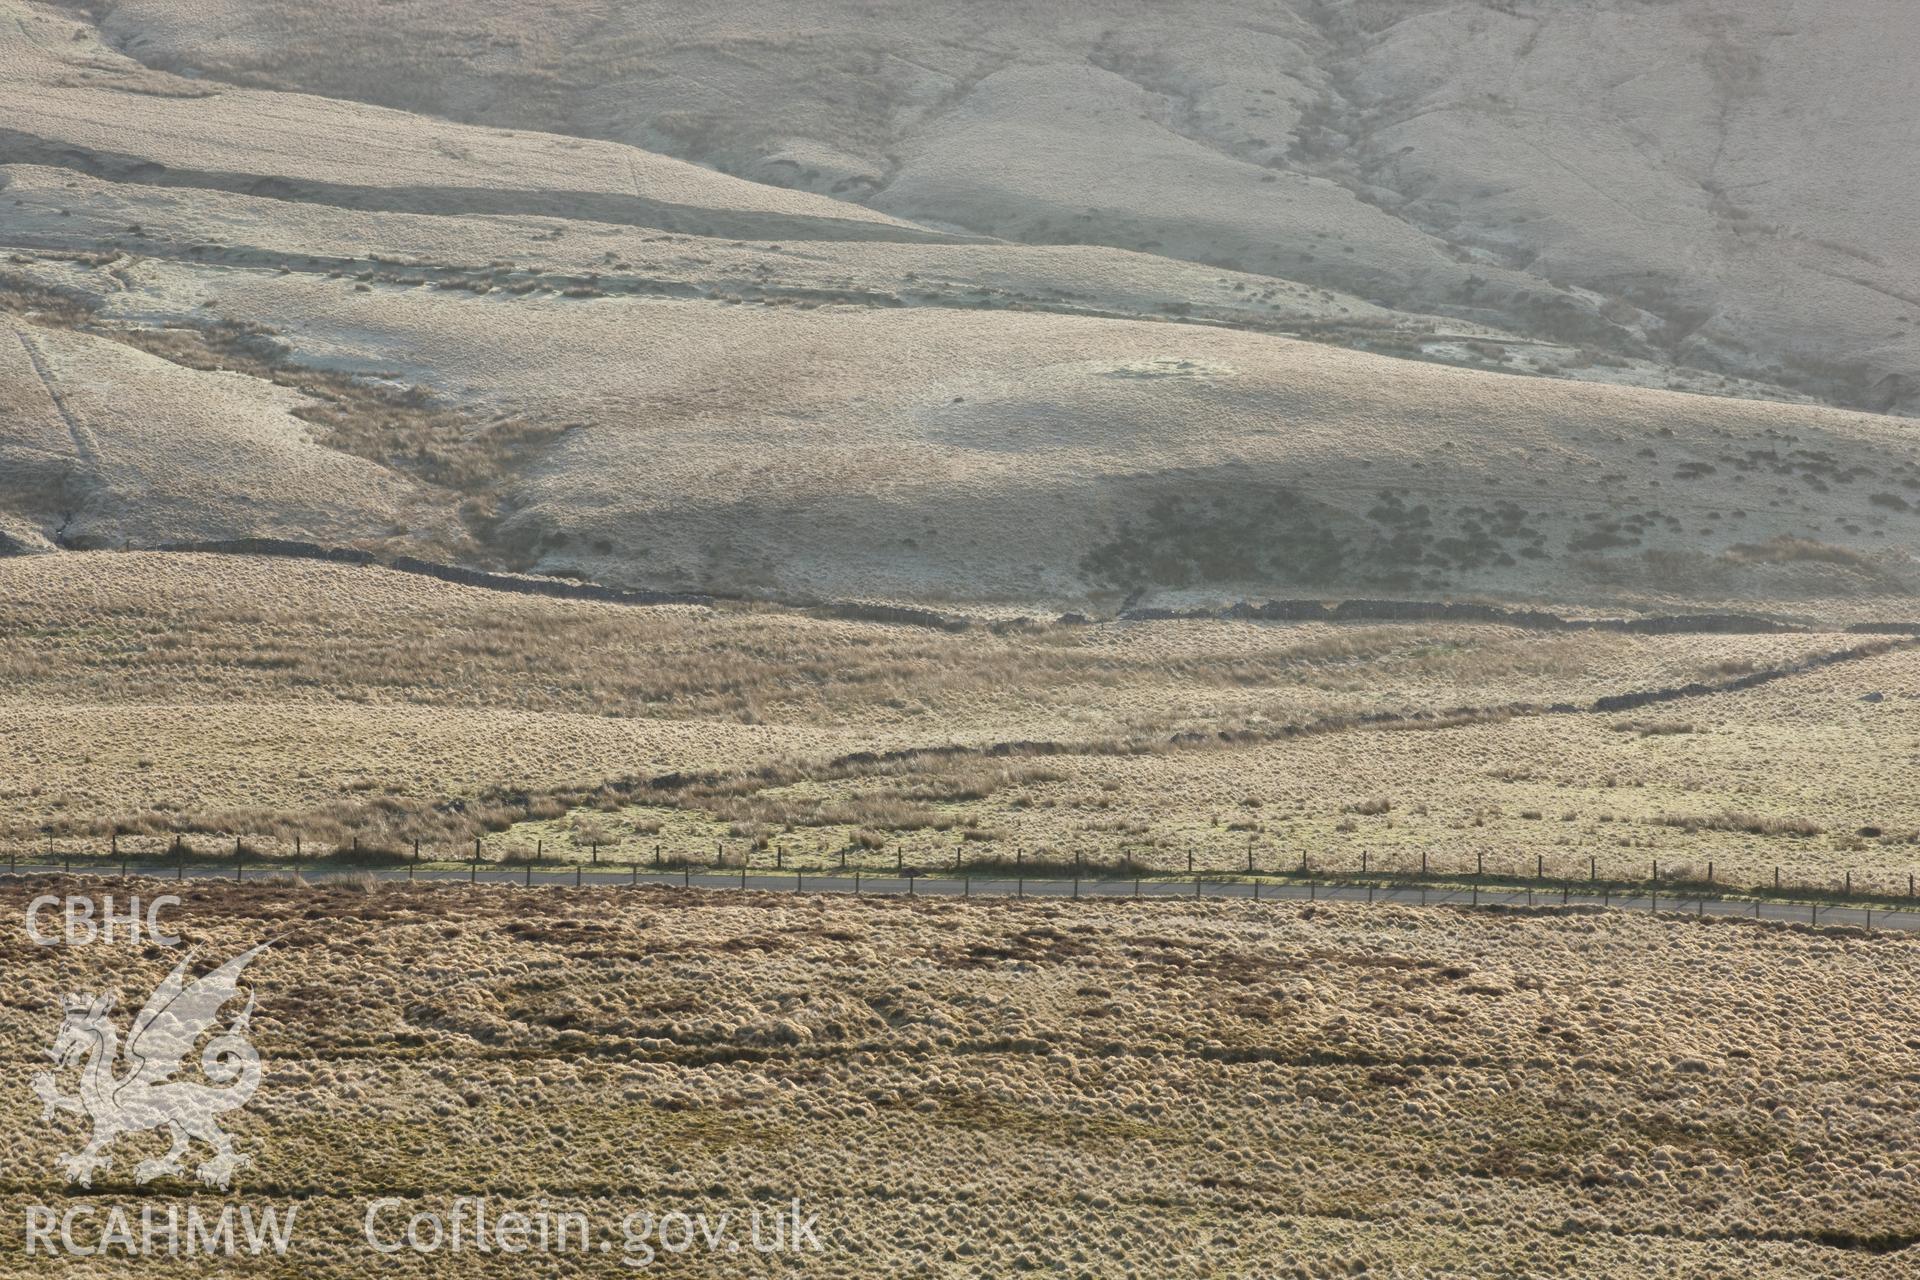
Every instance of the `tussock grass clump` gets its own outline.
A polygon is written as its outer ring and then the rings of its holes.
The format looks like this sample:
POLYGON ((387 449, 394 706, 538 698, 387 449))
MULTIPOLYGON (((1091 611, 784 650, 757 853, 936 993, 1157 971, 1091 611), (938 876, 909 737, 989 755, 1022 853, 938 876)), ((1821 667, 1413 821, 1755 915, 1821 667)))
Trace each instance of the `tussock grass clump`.
MULTIPOLYGON (((206 957, 277 939, 246 975, 259 1007, 250 1036, 273 1072, 258 1102, 272 1122, 235 1126, 260 1184, 328 1187, 301 1206, 302 1239, 357 1240, 365 1203, 392 1189, 385 1151, 434 1184, 472 1178, 497 1196, 604 1211, 606 1151, 621 1149, 643 1179, 698 1165, 694 1201, 767 1185, 819 1209, 848 1276, 904 1275, 951 1245, 953 1225, 899 1189, 965 1185, 969 1275, 1075 1269, 1074 1255, 1121 1258, 1139 1275, 1239 1274, 1274 1256, 1338 1260, 1315 1274, 1538 1272, 1537 1259, 1594 1280, 1758 1268, 1835 1235, 1896 1238, 1909 1224, 1907 1135, 1885 1117, 1913 1073, 1907 1013, 1920 999, 1913 943, 1894 935, 1575 911, 1492 914, 1380 904, 885 898, 831 894, 399 884, 319 876, 306 885, 188 883, 181 909, 206 957), (1381 1220, 1381 1204, 1476 1203, 1472 1222, 1381 1220), (1169 1231, 1167 1206, 1206 1204, 1206 1231, 1169 1231), (1062 1234, 1060 1204, 1087 1206, 1062 1234)), ((46 992, 151 990, 179 957, 96 948, 28 948, 0 970, 0 1053, 39 1062, 59 1017, 46 992)), ((59 1213, 88 1194, 63 1186, 53 1163, 82 1130, 22 1125, 14 1154, 22 1178, 59 1213)), ((1820 1247, 1822 1275, 1884 1275, 1876 1251, 1820 1247)), ((319 1280, 365 1274, 362 1250, 303 1257, 319 1280)), ((0 912, 18 917, 47 882, 3 882, 0 912)), ((1072 862, 1034 858, 1029 876, 1070 877, 1072 862)))
POLYGON ((1656 823, 1689 831, 1725 831, 1767 836, 1790 836, 1808 838, 1820 835, 1823 829, 1819 824, 1800 817, 1773 816, 1751 813, 1730 811, 1714 815, 1661 814, 1654 819, 1656 823))
POLYGON ((1643 738, 1692 734, 1699 731, 1694 722, 1674 719, 1657 720, 1631 720, 1615 722, 1609 727, 1616 732, 1631 733, 1643 738))

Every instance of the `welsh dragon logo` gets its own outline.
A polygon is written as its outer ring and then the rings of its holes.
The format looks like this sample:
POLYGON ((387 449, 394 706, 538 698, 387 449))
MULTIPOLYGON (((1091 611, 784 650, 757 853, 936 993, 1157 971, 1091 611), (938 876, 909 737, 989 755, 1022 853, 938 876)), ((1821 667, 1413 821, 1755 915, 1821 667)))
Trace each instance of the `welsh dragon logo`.
POLYGON ((133 1174, 137 1183, 183 1174, 183 1163, 195 1140, 213 1151, 194 1171, 204 1185, 226 1190, 234 1173, 249 1163, 215 1121, 223 1113, 244 1106, 257 1090, 262 1076, 259 1055, 246 1037, 255 1002, 250 990, 244 1009, 200 1051, 200 1067, 211 1084, 174 1080, 200 1038, 217 1023, 221 1009, 238 995, 237 979, 245 968, 268 944, 262 943, 200 978, 188 980, 189 953, 153 993, 131 1023, 124 1046, 109 1016, 114 1003, 111 995, 68 995, 63 1001, 64 1021, 49 1054, 61 1072, 80 1067, 78 1093, 60 1094, 54 1072, 37 1072, 31 1084, 43 1104, 42 1121, 51 1120, 56 1110, 92 1118, 92 1138, 81 1151, 59 1157, 58 1163, 68 1182, 89 1188, 94 1171, 112 1166, 108 1150, 121 1135, 166 1128, 173 1142, 165 1156, 140 1161, 133 1174))

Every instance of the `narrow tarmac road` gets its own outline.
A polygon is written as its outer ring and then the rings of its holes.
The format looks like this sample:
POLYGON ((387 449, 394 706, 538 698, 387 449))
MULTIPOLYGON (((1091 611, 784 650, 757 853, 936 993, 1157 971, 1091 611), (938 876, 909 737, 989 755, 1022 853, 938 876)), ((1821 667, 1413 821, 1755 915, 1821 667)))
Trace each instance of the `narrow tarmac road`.
MULTIPOLYGON (((1685 893, 1652 893, 1643 888, 1624 892, 1445 885, 1395 885, 1195 879, 1017 879, 1008 877, 791 872, 646 871, 640 868, 508 869, 497 865, 464 869, 305 869, 301 874, 312 881, 368 876, 387 882, 506 884, 528 887, 608 887, 656 885, 706 890, 979 898, 1318 901, 1493 908, 1580 906, 1632 912, 1709 915, 1802 924, 1920 932, 1920 903, 1911 909, 1823 903, 1727 898, 1685 893)), ((129 863, 128 874, 148 879, 258 882, 287 876, 285 867, 237 868, 229 872, 206 867, 129 863)), ((70 870, 58 864, 20 864, 11 875, 118 879, 120 868, 70 870)))

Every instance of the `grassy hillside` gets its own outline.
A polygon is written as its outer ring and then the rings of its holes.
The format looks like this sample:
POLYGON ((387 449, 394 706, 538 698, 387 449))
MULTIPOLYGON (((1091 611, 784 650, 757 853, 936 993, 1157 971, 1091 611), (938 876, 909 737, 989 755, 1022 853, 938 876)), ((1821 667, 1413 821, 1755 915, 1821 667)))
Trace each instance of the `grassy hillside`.
MULTIPOLYGON (((1433 237, 1369 188, 1295 160, 1330 147, 1327 96, 1368 86, 1327 14, 1296 16, 1253 42, 1290 71, 1285 93, 1260 91, 1250 51, 1214 55, 1243 28, 1231 15, 1194 19, 1159 61, 1065 13, 1027 12, 946 91, 897 85, 818 111, 793 69, 826 61, 849 12, 823 8, 723 115, 732 151, 695 157, 768 177, 743 157, 765 137, 754 113, 790 106, 788 143, 885 152, 888 171, 872 189, 753 181, 663 155, 642 94, 587 128, 569 74, 607 87, 705 48, 695 14, 654 15, 661 51, 565 12, 537 51, 514 34, 539 8, 483 10, 492 58, 414 50, 466 82, 419 74, 392 107, 356 101, 409 42, 341 39, 347 23, 405 30, 421 10, 327 5, 285 13, 271 56, 252 43, 266 8, 105 6, 93 21, 13 1, 0 36, 9 122, 0 135, 0 310, 7 314, 0 528, 9 546, 114 548, 254 534, 297 537, 617 583, 776 598, 860 597, 1013 608, 1212 603, 1271 595, 1488 595, 1580 606, 1910 612, 1920 470, 1903 420, 1818 407, 1778 384, 1732 377, 1650 338, 1647 311, 1433 237), (1479 291, 1552 294, 1598 329, 1474 301, 1479 291), (1205 55, 1225 78, 1177 109, 1181 66, 1205 55), (488 76, 526 88, 481 109, 488 76), (1277 127, 1265 141, 1242 136, 1263 111, 1277 127)), ((1376 60, 1455 13, 1354 15, 1376 60)), ((907 35, 977 18, 891 15, 865 37, 901 66, 907 35)), ((1622 57, 1626 29, 1589 40, 1622 57)))
MULTIPOLYGON (((560 289, 470 291, 325 273, 219 269, 141 259, 110 271, 50 260, 26 268, 41 285, 85 298, 96 331, 210 320, 268 340, 264 359, 233 349, 213 359, 330 399, 313 438, 381 465, 388 485, 428 485, 445 511, 465 506, 474 554, 513 566, 619 582, 777 595, 1116 602, 1150 592, 1213 599, 1265 593, 1369 594, 1477 591, 1560 601, 1789 602, 1810 597, 1911 594, 1916 450, 1899 422, 1840 411, 1464 371, 1217 328, 1066 315, 653 297, 575 297, 560 289), (305 370, 379 376, 399 397, 360 403, 305 370)), ((13 395, 31 405, 47 391, 19 369, 13 395)), ((80 545, 116 545, 82 523, 69 534, 80 545)), ((426 523, 394 530, 424 543, 435 531, 426 523)), ((294 514, 260 528, 298 528, 294 514)))
POLYGON ((1911 5, 1717 1, 1651 6, 1627 0, 1573 7, 1536 0, 1494 6, 1446 0, 1200 4, 889 6, 810 0, 806 3, 652 4, 610 12, 557 0, 476 3, 454 37, 432 3, 114 0, 99 7, 109 39, 146 61, 213 79, 373 101, 453 119, 606 138, 680 155, 749 178, 958 227, 1038 242, 1116 245, 1326 285, 1421 310, 1439 307, 1610 349, 1788 381, 1860 408, 1912 412, 1920 385, 1920 320, 1909 210, 1920 195, 1905 111, 1920 35, 1911 5))

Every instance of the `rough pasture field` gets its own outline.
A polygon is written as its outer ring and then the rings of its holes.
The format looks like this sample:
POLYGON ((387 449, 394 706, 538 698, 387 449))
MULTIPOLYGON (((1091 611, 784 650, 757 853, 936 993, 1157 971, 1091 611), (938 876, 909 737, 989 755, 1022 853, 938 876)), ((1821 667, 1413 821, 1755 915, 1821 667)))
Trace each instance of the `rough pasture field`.
MULTIPOLYGON (((364 1275, 364 1206, 385 1195, 427 1208, 463 1193, 578 1210, 602 1224, 635 1205, 686 1212, 801 1199, 822 1226, 808 1274, 1461 1276, 1895 1276, 1920 1224, 1914 1139, 1914 944, 1885 936, 1597 913, 1474 914, 1450 910, 1233 904, 969 904, 646 891, 567 891, 327 885, 192 886, 171 919, 209 960, 275 939, 250 972, 264 1083, 230 1128, 254 1161, 243 1195, 298 1202, 301 1275, 364 1275)), ((28 896, 60 887, 37 880, 0 887, 5 933, 0 1053, 24 1072, 57 1027, 60 991, 114 990, 130 1010, 176 959, 164 950, 34 948, 17 926, 28 896)), ((74 1136, 38 1123, 24 1090, 5 1093, 0 1118, 17 1134, 1 1204, 67 1203, 51 1160, 74 1136)), ((186 1190, 163 1179, 140 1193, 126 1179, 139 1139, 90 1194, 166 1205, 186 1190)), ((675 1274, 782 1274, 765 1258, 676 1257, 675 1274)), ((552 1274, 631 1275, 618 1260, 589 1253, 543 1260, 552 1274)), ((448 1274, 449 1258, 401 1253, 383 1274, 448 1274)), ((461 1274, 524 1274, 503 1258, 467 1255, 461 1274)), ((170 1277, 216 1273, 181 1260, 153 1267, 170 1277)))
POLYGON ((1723 885, 1796 884, 1902 894, 1919 858, 1920 809, 1907 782, 1920 690, 1912 639, 1815 629, 1768 634, 1640 635, 1446 623, 1281 623, 1211 620, 975 625, 960 633, 734 605, 634 607, 520 596, 361 567, 237 556, 88 553, 0 562, 0 615, 17 641, 0 660, 0 747, 12 848, 99 854, 117 829, 128 851, 163 851, 176 834, 203 852, 231 851, 237 837, 263 858, 349 846, 400 851, 421 837, 432 860, 465 856, 480 835, 491 860, 667 857, 812 867, 1069 862, 1172 872, 1244 870, 1250 844, 1260 869, 1378 870, 1530 874, 1622 880, 1715 878, 1723 885), (1601 698, 1650 689, 1725 685, 1778 671, 1778 680, 1623 711, 1595 710, 1601 698))

